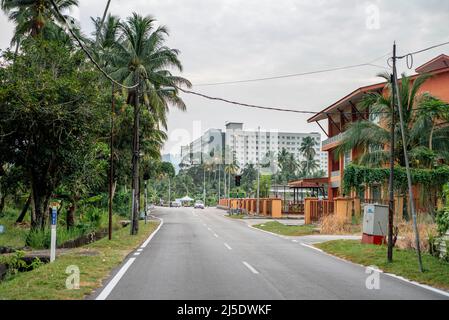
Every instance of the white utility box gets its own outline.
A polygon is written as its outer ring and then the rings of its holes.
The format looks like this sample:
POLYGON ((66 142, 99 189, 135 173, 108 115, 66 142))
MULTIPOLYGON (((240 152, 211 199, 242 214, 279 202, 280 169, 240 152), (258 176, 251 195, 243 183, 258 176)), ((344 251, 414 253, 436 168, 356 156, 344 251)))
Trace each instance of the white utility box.
POLYGON ((363 229, 363 233, 367 235, 378 236, 386 236, 388 233, 388 221, 389 207, 384 205, 374 204, 367 204, 364 208, 363 229))

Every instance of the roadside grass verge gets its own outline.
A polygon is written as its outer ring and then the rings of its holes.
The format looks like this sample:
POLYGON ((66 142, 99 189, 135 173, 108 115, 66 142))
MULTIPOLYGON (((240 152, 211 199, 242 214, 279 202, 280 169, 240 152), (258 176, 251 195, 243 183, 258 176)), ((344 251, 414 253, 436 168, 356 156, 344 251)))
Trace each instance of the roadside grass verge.
POLYGON ((25 242, 29 231, 29 224, 25 223, 19 226, 14 225, 18 215, 18 210, 10 209, 5 207, 5 212, 4 216, 0 218, 0 225, 3 225, 5 228, 5 232, 0 235, 0 246, 15 248, 21 248, 25 246, 25 242))
POLYGON ((228 215, 230 214, 226 215, 226 217, 233 219, 243 219, 247 216, 243 214, 235 215, 228 215))
POLYGON ((422 254, 423 263, 425 272, 420 274, 416 254, 414 250, 394 249, 393 263, 387 263, 387 246, 381 246, 360 244, 360 241, 346 240, 338 240, 317 244, 314 245, 326 252, 347 260, 366 266, 376 266, 385 272, 390 273, 421 283, 447 290, 449 289, 449 263, 443 261, 427 253, 422 254))
POLYGON ((111 241, 105 238, 86 246, 71 250, 57 257, 56 261, 51 264, 46 264, 30 272, 19 273, 11 279, 4 282, 0 282, 0 300, 34 300, 38 299, 51 300, 69 300, 82 299, 91 293, 102 285, 102 281, 109 275, 113 268, 117 267, 131 251, 140 246, 158 226, 159 222, 151 221, 145 225, 143 221, 140 221, 139 232, 138 236, 131 236, 129 226, 113 233, 113 237, 111 241), (77 266, 80 271, 80 288, 77 290, 72 290, 66 289, 66 280, 69 275, 65 269, 70 266, 77 266))
POLYGON ((320 233, 315 229, 315 226, 311 225, 301 225, 295 226, 285 225, 276 221, 271 221, 273 222, 268 222, 263 224, 255 225, 253 227, 266 231, 286 236, 302 236, 320 233))

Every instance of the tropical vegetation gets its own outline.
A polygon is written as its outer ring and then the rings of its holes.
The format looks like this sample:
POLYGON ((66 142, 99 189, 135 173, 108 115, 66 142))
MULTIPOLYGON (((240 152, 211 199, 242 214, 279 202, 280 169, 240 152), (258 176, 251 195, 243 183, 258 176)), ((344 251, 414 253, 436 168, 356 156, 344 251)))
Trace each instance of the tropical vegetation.
MULTIPOLYGON (((176 74, 182 72, 182 64, 179 58, 179 51, 167 46, 168 30, 151 16, 143 16, 135 13, 123 20, 108 14, 104 20, 92 17, 95 31, 91 36, 83 36, 75 20, 65 13, 79 5, 77 0, 55 0, 56 8, 50 0, 23 1, 19 0, 1 0, 1 8, 16 26, 10 49, 1 52, 0 91, 0 223, 16 228, 12 222, 21 223, 28 234, 47 233, 50 203, 59 202, 59 222, 69 230, 91 230, 83 227, 89 212, 96 212, 94 216, 103 220, 107 214, 110 156, 113 162, 112 195, 114 214, 125 219, 136 218, 136 214, 131 215, 131 189, 136 189, 136 209, 140 211, 144 202, 141 197, 143 181, 164 177, 174 178, 174 168, 161 162, 160 150, 166 139, 167 113, 172 106, 184 111, 187 107, 179 94, 179 86, 190 86, 189 81, 176 74), (106 78, 86 56, 86 52, 114 81, 106 78)), ((137 233, 139 223, 135 223, 130 232, 137 233)), ((30 243, 33 237, 29 236, 25 240, 30 243)), ((91 224, 98 228, 104 224, 91 224)))

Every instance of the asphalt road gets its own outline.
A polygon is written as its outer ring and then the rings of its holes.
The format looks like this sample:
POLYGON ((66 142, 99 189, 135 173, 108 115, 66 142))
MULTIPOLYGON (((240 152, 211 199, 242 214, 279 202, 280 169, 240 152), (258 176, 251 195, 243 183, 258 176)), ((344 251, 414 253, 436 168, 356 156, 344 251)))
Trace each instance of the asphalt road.
MULTIPOLYGON (((130 258, 134 260, 127 270, 118 268, 105 285, 113 279, 107 290, 102 293, 104 299, 130 299, 209 300, 213 299, 230 300, 262 299, 267 300, 290 299, 304 300, 313 299, 449 299, 442 294, 380 273, 379 281, 380 289, 367 290, 366 281, 369 276, 365 268, 333 257, 306 246, 300 240, 283 238, 252 229, 246 223, 224 217, 223 212, 216 209, 195 210, 191 208, 159 208, 153 214, 163 219, 164 224, 148 245, 136 255, 132 255, 123 265, 129 264, 130 258), (117 283, 117 273, 124 274, 117 283)), ((102 292, 103 288, 96 293, 102 292)))

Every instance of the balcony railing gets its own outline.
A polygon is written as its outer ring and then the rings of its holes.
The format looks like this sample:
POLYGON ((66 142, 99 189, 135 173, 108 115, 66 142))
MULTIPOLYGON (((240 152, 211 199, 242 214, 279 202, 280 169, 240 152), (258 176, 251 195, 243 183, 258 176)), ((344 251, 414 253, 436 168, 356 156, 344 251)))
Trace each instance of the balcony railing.
POLYGON ((343 133, 341 133, 328 139, 323 141, 322 146, 324 147, 328 145, 333 143, 342 141, 344 137, 345 133, 344 131, 343 133))

